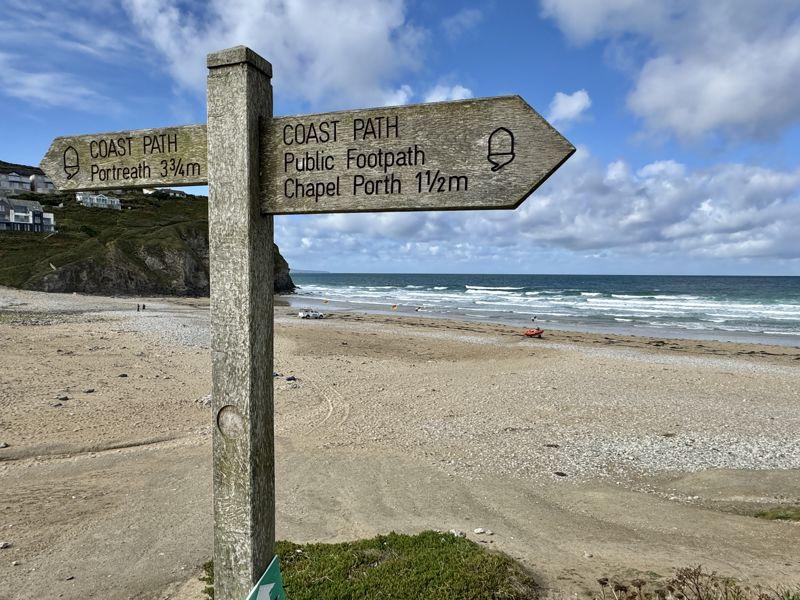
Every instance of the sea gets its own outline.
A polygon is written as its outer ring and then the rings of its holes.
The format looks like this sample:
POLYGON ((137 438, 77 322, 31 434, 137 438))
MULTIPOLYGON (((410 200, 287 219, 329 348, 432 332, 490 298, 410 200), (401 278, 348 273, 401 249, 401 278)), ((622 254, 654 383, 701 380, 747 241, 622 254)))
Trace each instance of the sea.
POLYGON ((331 311, 344 310, 400 314, 502 323, 523 327, 540 326, 544 328, 676 338, 686 338, 776 344, 800 347, 800 277, 659 276, 564 275, 301 273, 291 273, 298 288, 291 305, 331 311))

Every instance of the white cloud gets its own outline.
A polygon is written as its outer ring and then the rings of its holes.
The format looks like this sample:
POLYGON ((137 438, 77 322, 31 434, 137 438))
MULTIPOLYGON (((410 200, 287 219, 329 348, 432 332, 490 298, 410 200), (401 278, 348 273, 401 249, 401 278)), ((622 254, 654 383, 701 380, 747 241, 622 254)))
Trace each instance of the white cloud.
POLYGON ((401 73, 417 68, 424 32, 407 21, 404 1, 400 0, 378 0, 368 3, 355 3, 344 0, 297 0, 290 2, 275 0, 211 0, 201 15, 193 11, 194 6, 175 0, 125 0, 125 4, 140 34, 151 42, 163 57, 170 74, 183 86, 200 91, 204 89, 206 76, 205 57, 207 53, 240 44, 247 45, 272 62, 275 86, 283 92, 314 105, 324 100, 341 105, 383 104, 397 92, 397 80, 401 73))
POLYGON ((547 118, 552 124, 561 123, 565 123, 579 119, 583 114, 591 105, 591 100, 587 91, 583 89, 568 95, 562 92, 557 92, 554 96, 549 107, 549 113, 547 118))
POLYGON ((72 0, 67 3, 60 0, 39 0, 34 3, 27 0, 4 0, 0 6, 0 44, 7 49, 18 51, 25 49, 29 62, 31 51, 42 49, 55 50, 49 57, 59 57, 66 53, 77 53, 85 59, 89 58, 107 62, 116 62, 121 59, 130 60, 131 52, 141 52, 145 49, 138 39, 130 35, 125 26, 125 15, 116 3, 108 3, 83 0, 72 0))
POLYGON ((356 265, 364 270, 423 269, 432 256, 441 257, 454 269, 468 269, 470 265, 492 260, 511 269, 515 264, 530 269, 530 256, 556 251, 638 260, 642 257, 688 263, 694 260, 800 261, 800 241, 795 228, 800 219, 800 169, 782 171, 741 164, 730 164, 694 171, 675 161, 656 161, 634 171, 624 160, 601 165, 582 147, 545 185, 515 211, 350 214, 280 219, 279 241, 292 262, 306 267, 335 268, 337 264, 356 265), (315 239, 314 248, 302 248, 302 237, 315 239))
POLYGON ((105 111, 115 110, 116 103, 91 89, 69 74, 33 69, 19 69, 14 65, 23 65, 27 63, 12 55, 0 52, 0 88, 5 94, 31 103, 49 107, 64 107, 88 111, 95 111, 101 108, 105 111))
POLYGON ((710 133, 721 133, 732 138, 761 138, 774 136, 800 120, 800 95, 796 91, 800 67, 800 4, 792 0, 722 0, 718 2, 697 2, 693 0, 611 0, 602 3, 590 0, 541 0, 542 14, 555 20, 567 37, 578 45, 599 40, 609 42, 609 47, 616 55, 616 61, 633 69, 635 81, 627 105, 653 131, 664 131, 685 139, 698 138, 710 133))
POLYGON ((386 106, 395 106, 407 104, 410 102, 413 96, 413 89, 408 85, 402 85, 394 91, 387 92, 383 100, 382 104, 386 106))
POLYGON ((457 100, 461 100, 473 97, 472 90, 458 84, 450 86, 439 84, 430 89, 425 95, 423 101, 426 102, 437 102, 457 100))
POLYGON ((606 0, 599 2, 592 0, 541 0, 542 14, 555 19, 565 34, 576 44, 588 43, 595 39, 621 33, 646 33, 661 25, 669 17, 668 2, 660 0, 606 0))
POLYGON ((483 18, 483 14, 480 10, 472 8, 466 8, 446 18, 442 22, 442 26, 446 34, 451 40, 455 40, 469 30, 475 27, 483 18))
POLYGON ((106 68, 110 65, 130 64, 131 55, 140 55, 143 49, 135 36, 129 35, 126 15, 117 4, 77 0, 67 3, 55 0, 40 0, 34 3, 24 0, 3 0, 0 4, 0 94, 17 98, 37 107, 57 107, 103 113, 118 112, 121 106, 113 99, 108 80, 97 76, 97 67, 106 68))

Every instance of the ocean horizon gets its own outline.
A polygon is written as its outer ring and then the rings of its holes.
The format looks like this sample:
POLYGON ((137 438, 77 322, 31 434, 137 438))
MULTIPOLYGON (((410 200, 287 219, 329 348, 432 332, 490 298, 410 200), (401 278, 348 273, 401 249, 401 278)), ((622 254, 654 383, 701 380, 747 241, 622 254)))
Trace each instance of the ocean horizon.
POLYGON ((544 328, 662 337, 676 337, 800 346, 800 277, 794 276, 574 275, 363 273, 292 272, 292 276, 298 288, 291 301, 293 305, 321 308, 327 311, 352 310, 381 313, 385 312, 501 323, 524 326, 534 323, 544 328))

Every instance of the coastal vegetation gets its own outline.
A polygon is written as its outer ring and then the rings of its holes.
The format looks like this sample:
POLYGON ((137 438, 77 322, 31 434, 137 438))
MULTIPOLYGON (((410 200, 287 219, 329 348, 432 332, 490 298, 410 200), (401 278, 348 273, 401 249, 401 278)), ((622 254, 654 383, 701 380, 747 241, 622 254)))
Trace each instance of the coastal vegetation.
POLYGON ((625 581, 602 578, 598 580, 601 592, 592 595, 594 600, 800 600, 800 587, 767 589, 760 587, 744 586, 732 578, 721 576, 714 572, 709 573, 703 570, 702 565, 677 569, 674 575, 665 581, 648 582, 641 578, 625 581))
MULTIPOLYGON (((365 540, 335 544, 312 544, 300 545, 285 541, 277 542, 276 546, 287 596, 293 600, 331 600, 345 598, 380 598, 384 600, 419 598, 430 600, 498 599, 515 600, 561 597, 558 591, 542 589, 525 567, 503 553, 491 551, 466 538, 435 531, 426 531, 416 535, 388 534, 365 540)), ((800 587, 769 588, 745 586, 731 578, 706 571, 699 565, 676 569, 673 575, 665 578, 652 573, 645 577, 631 579, 604 577, 597 580, 598 588, 586 594, 593 600, 800 600, 800 587)), ((213 600, 213 561, 208 561, 200 580, 206 584, 204 594, 213 600)))
POLYGON ((800 521, 800 505, 796 506, 787 506, 777 507, 764 511, 758 512, 756 515, 757 517, 769 520, 796 521, 800 521))

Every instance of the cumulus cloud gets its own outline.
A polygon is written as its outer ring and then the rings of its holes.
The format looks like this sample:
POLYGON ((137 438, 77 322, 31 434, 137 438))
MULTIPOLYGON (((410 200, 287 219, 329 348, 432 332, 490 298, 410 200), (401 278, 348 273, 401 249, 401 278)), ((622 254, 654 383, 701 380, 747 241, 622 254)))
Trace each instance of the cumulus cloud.
POLYGON ((633 69, 634 85, 628 99, 628 107, 644 121, 649 130, 669 132, 683 139, 698 138, 710 133, 720 133, 732 138, 763 138, 777 135, 787 127, 800 121, 800 95, 795 92, 800 71, 800 4, 787 0, 698 2, 690 0, 610 0, 601 3, 590 0, 541 0, 542 14, 554 20, 570 40, 578 44, 607 40, 620 61, 633 69))
POLYGON ((562 92, 557 92, 550 104, 549 109, 548 119, 552 124, 561 123, 567 123, 579 119, 583 114, 591 105, 591 100, 587 91, 583 89, 568 95, 562 92))
POLYGON ((432 256, 445 256, 451 268, 489 261, 530 270, 530 256, 556 250, 630 258, 645 256, 691 260, 800 261, 800 241, 795 232, 800 218, 800 169, 783 171, 742 164, 729 164, 696 171, 672 160, 657 161, 635 170, 624 160, 602 165, 581 147, 573 158, 516 211, 499 211, 447 213, 392 213, 352 215, 341 214, 281 220, 278 238, 291 260, 306 267, 335 268, 336 262, 358 263, 363 270, 418 269, 432 256), (313 248, 301 248, 303 236, 318 241, 313 248))
POLYGON ((465 8, 446 18, 442 22, 442 26, 449 39, 455 40, 469 30, 475 27, 483 18, 483 14, 480 10, 473 8, 465 8))
POLYGON ((457 84, 452 86, 443 85, 439 84, 430 89, 424 96, 424 102, 437 102, 457 100, 461 100, 470 98, 474 95, 471 90, 463 86, 457 84))
POLYGON ((395 90, 385 93, 383 103, 386 106, 395 106, 407 104, 410 102, 414 95, 413 90, 409 85, 404 84, 395 90))
POLYGON ((195 12, 195 5, 173 0, 124 0, 125 5, 141 35, 150 41, 163 57, 172 76, 183 87, 204 91, 206 77, 205 58, 207 53, 227 47, 242 44, 249 46, 273 63, 275 84, 285 93, 314 105, 324 100, 342 105, 383 104, 397 99, 403 88, 397 86, 397 75, 417 67, 424 32, 407 21, 405 3, 401 0, 378 0, 368 3, 354 3, 347 0, 297 0, 290 2, 275 0, 211 0, 202 12, 195 12))

